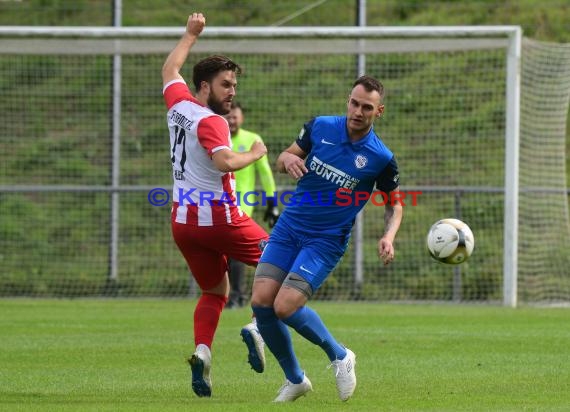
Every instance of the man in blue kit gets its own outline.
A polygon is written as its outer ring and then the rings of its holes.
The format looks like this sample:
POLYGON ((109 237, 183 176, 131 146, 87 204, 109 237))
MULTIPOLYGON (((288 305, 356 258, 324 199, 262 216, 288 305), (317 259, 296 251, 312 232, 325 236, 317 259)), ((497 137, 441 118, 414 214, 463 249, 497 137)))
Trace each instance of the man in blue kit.
MULTIPOLYGON (((312 385, 295 357, 288 325, 302 336, 324 350, 334 369, 338 394, 341 400, 346 401, 353 395, 356 386, 355 353, 338 343, 315 311, 305 305, 326 279, 345 252, 356 215, 364 205, 362 194, 371 194, 375 187, 389 196, 399 189, 398 167, 394 156, 372 129, 374 122, 383 112, 383 85, 371 76, 362 76, 355 81, 348 100, 346 116, 318 116, 306 123, 296 141, 277 157, 277 170, 299 180, 296 189, 272 232, 255 273, 251 303, 259 331, 268 347, 280 364, 286 379, 274 402, 291 402, 312 390, 312 385)), ((386 202, 384 216, 385 230, 378 242, 378 255, 385 265, 394 259, 394 240, 403 216, 402 205, 398 202, 386 202)))

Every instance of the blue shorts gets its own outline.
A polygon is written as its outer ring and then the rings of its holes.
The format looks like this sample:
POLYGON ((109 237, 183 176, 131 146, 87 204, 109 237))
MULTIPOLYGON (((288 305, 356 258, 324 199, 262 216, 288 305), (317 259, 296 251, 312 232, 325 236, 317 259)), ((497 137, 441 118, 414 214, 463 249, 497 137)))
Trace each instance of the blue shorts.
POLYGON ((278 267, 287 273, 296 273, 310 284, 314 293, 319 288, 338 263, 344 254, 348 244, 349 236, 327 235, 311 235, 294 230, 284 222, 278 221, 272 231, 268 242, 258 263, 268 263, 278 267))

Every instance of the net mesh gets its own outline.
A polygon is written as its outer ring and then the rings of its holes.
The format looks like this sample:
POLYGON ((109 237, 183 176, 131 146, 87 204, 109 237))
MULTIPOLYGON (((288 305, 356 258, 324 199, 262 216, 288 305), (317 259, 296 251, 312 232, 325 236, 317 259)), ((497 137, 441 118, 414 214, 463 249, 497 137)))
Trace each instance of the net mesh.
MULTIPOLYGON (((383 207, 369 203, 364 211, 364 278, 361 283, 354 280, 354 244, 314 299, 501 301, 502 294, 505 108, 505 41, 435 41, 394 39, 355 41, 265 41, 200 41, 184 70, 190 83, 191 63, 214 52, 228 54, 245 69, 239 81, 238 98, 245 110, 244 128, 260 133, 269 148, 270 163, 294 141, 303 123, 318 114, 344 114, 351 85, 357 75, 357 49, 366 51, 366 72, 381 79, 386 89, 386 110, 375 129, 396 155, 400 165, 403 191, 418 192, 416 206, 408 196, 402 225, 396 241, 396 262, 385 268, 377 258, 376 243, 383 230, 383 207), (475 252, 469 261, 457 268, 430 260, 424 240, 433 221, 456 216, 469 224, 476 238, 475 252)), ((36 39, 4 42, 0 62, 0 114, 2 147, 0 209, 1 295, 58 296, 182 296, 196 293, 186 266, 170 235, 170 207, 153 207, 146 198, 150 187, 171 188, 171 169, 160 73, 164 58, 177 41, 56 40, 43 44, 36 39), (112 124, 112 50, 122 50, 119 238, 117 279, 110 280, 112 124)), ((528 247, 544 239, 544 231, 527 230, 521 225, 521 297, 529 301, 555 299, 570 300, 565 272, 564 233, 553 231, 540 255, 525 254, 528 247), (533 272, 535 266, 552 269, 533 272)), ((555 116, 558 126, 545 121, 552 131, 551 174, 544 173, 535 155, 534 159, 543 179, 538 183, 525 180, 523 186, 565 187, 563 126, 566 112, 546 95, 523 94, 523 101, 540 100, 530 105, 534 114, 538 105, 546 116, 555 116)), ((542 198, 553 229, 564 219, 567 225, 567 201, 565 195, 557 191, 555 209, 547 198, 542 198)), ((286 175, 275 175, 279 190, 291 189, 293 183, 286 175)), ((539 225, 534 206, 527 221, 530 229, 539 225)), ((254 218, 262 223, 262 208, 254 210, 254 218)), ((521 152, 531 143, 523 132, 521 152)))
POLYGON ((566 125, 570 94, 570 46, 541 42, 525 39, 523 53, 521 92, 520 200, 519 225, 519 300, 532 301, 567 302, 570 295, 570 258, 567 252, 570 247, 570 226, 566 174, 566 125))

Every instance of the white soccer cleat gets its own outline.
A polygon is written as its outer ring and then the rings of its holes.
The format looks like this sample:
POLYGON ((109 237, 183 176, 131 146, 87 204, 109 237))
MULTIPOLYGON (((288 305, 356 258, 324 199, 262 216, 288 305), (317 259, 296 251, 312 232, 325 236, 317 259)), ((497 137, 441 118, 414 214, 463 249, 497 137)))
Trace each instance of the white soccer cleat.
POLYGON ((339 397, 342 401, 347 401, 354 393, 356 387, 355 360, 356 356, 350 349, 346 349, 347 353, 344 359, 333 361, 331 365, 335 370, 336 384, 339 397))
POLYGON ((312 390, 312 385, 309 379, 304 375, 303 381, 298 384, 294 384, 288 380, 286 380, 282 387, 278 390, 278 395, 273 402, 290 402, 294 401, 300 397, 305 395, 312 390))
POLYGON ((259 373, 263 373, 265 366, 265 355, 264 351, 265 343, 255 324, 254 323, 250 323, 243 327, 240 333, 244 342, 248 349, 248 361, 253 369, 259 373))
POLYGON ((192 388, 198 397, 211 397, 211 380, 210 376, 211 358, 211 351, 205 344, 198 344, 194 353, 188 360, 191 368, 191 374, 192 388))

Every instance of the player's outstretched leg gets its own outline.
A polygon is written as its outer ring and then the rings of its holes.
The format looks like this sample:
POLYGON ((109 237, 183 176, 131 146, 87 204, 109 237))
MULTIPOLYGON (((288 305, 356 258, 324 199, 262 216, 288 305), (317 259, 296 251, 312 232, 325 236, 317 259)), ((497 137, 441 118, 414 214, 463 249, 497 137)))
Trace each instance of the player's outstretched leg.
POLYGON ((302 381, 299 384, 295 384, 286 379, 286 380, 282 387, 278 390, 278 395, 273 402, 290 402, 294 401, 300 397, 305 395, 312 390, 312 384, 305 374, 302 381))
POLYGON ((210 376, 211 358, 211 353, 209 348, 203 344, 199 344, 196 348, 196 350, 192 356, 188 359, 191 369, 191 374, 192 388, 196 395, 200 397, 211 397, 211 380, 210 376))
POLYGON ((355 362, 356 355, 348 348, 346 349, 347 355, 341 360, 334 360, 331 365, 334 368, 336 380, 336 384, 339 397, 342 401, 347 401, 353 394, 356 387, 355 362))
POLYGON ((240 333, 241 336, 248 349, 248 361, 254 371, 261 373, 264 371, 265 365, 265 354, 264 350, 265 344, 263 339, 257 328, 256 324, 252 322, 243 327, 240 333))

